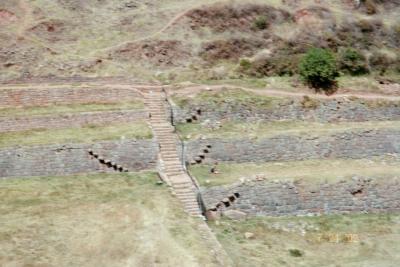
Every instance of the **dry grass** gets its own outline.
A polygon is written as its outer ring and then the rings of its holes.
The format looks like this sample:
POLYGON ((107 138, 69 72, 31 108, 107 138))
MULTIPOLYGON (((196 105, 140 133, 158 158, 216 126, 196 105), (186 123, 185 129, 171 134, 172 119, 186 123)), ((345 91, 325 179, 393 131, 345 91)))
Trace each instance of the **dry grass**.
POLYGON ((17 266, 138 266, 214 266, 211 257, 196 230, 197 220, 188 217, 182 210, 177 200, 171 196, 166 187, 162 185, 156 185, 157 177, 155 173, 139 173, 135 174, 105 174, 4 180, 0 181, 0 257, 0 266, 6 267, 17 266))
POLYGON ((232 122, 228 121, 221 123, 221 128, 215 129, 199 124, 190 124, 186 123, 177 125, 177 129, 181 137, 186 140, 193 140, 201 138, 229 138, 233 139, 240 138, 252 138, 250 139, 267 138, 280 135, 311 136, 318 136, 329 135, 346 131, 357 131, 367 129, 373 129, 377 130, 382 129, 400 129, 400 121, 379 121, 357 122, 325 123, 298 121, 279 121, 254 123, 232 122))
POLYGON ((142 121, 138 121, 134 123, 103 126, 90 126, 78 128, 56 129, 41 129, 18 132, 14 132, 2 133, 0 136, 0 147, 23 146, 30 146, 61 143, 89 143, 98 141, 120 139, 148 139, 152 138, 152 132, 146 122, 142 121))
POLYGON ((377 179, 390 179, 394 177, 400 177, 400 161, 398 158, 386 156, 388 157, 379 157, 368 159, 357 159, 359 160, 343 159, 315 160, 280 162, 254 163, 219 163, 218 168, 219 174, 210 174, 211 165, 199 165, 190 167, 190 171, 198 180, 202 186, 208 186, 227 185, 237 182, 241 179, 254 179, 258 176, 264 177, 268 180, 291 180, 289 181, 302 180, 311 184, 317 184, 323 182, 337 182, 343 179, 349 179, 354 176, 358 176, 373 177, 377 179), (205 183, 208 179, 209 183, 205 183))
POLYGON ((311 267, 328 266, 332 267, 343 266, 349 267, 374 266, 396 267, 400 258, 400 214, 371 215, 355 215, 337 216, 272 218, 260 217, 247 220, 243 222, 237 222, 223 219, 218 225, 213 225, 219 239, 237 266, 304 266, 311 267), (245 232, 254 234, 253 238, 245 239, 245 232))

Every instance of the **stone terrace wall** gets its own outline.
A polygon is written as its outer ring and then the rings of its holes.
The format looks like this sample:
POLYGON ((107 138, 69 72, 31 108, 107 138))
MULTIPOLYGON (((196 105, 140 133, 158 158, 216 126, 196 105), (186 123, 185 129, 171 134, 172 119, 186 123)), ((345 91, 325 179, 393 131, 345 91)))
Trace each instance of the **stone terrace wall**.
POLYGON ((223 207, 223 209, 230 209, 239 210, 253 216, 261 215, 272 216, 295 215, 347 213, 352 212, 381 212, 400 211, 400 184, 399 180, 395 180, 376 183, 375 180, 366 178, 359 178, 349 181, 344 181, 337 183, 314 186, 298 183, 277 182, 275 183, 266 181, 237 184, 226 187, 202 188, 202 197, 207 209, 211 209, 225 197, 237 192, 241 196, 229 207, 223 207))
POLYGON ((135 122, 135 121, 147 119, 149 113, 139 110, 129 111, 114 111, 92 112, 77 113, 53 115, 21 117, 0 117, 0 132, 23 131, 34 129, 54 129, 74 127, 81 127, 87 125, 104 125, 122 123, 135 122))
POLYGON ((95 172, 114 171, 107 168, 96 159, 92 158, 86 150, 91 149, 106 159, 109 159, 126 168, 133 171, 155 168, 157 159, 158 149, 157 143, 153 140, 125 140, 123 141, 101 142, 93 144, 81 144, 59 145, 44 146, 24 148, 8 148, 4 150, 0 150, 0 177, 44 176, 53 175, 64 175, 82 173, 95 172))
POLYGON ((288 136, 282 135, 274 137, 256 140, 244 139, 207 139, 185 142, 186 149, 186 160, 190 161, 204 149, 207 145, 211 145, 210 153, 206 155, 206 160, 211 161, 255 162, 272 161, 285 161, 315 159, 334 158, 363 158, 392 153, 400 153, 400 130, 369 130, 371 131, 348 132, 340 133, 327 136, 314 137, 300 136, 288 136))
POLYGON ((222 104, 217 107, 207 105, 207 103, 193 106, 189 104, 183 108, 177 106, 173 106, 174 118, 175 123, 183 123, 194 114, 197 109, 201 110, 201 116, 198 116, 201 121, 207 120, 214 121, 219 121, 225 119, 244 121, 248 122, 262 120, 268 121, 285 120, 302 120, 324 122, 353 121, 390 120, 400 120, 400 102, 381 102, 380 104, 369 101, 356 100, 352 101, 345 99, 320 100, 315 108, 305 108, 299 99, 294 99, 290 101, 286 99, 280 104, 272 108, 262 109, 254 106, 227 102, 222 104))
POLYGON ((24 88, 2 89, 0 91, 0 108, 18 107, 25 106, 23 107, 34 106, 44 106, 52 104, 68 104, 91 103, 112 103, 136 100, 143 97, 138 89, 131 88, 127 89, 123 88, 109 88, 87 87, 81 88, 72 86, 67 88, 59 87, 61 88, 45 88, 41 89, 37 88, 24 88))

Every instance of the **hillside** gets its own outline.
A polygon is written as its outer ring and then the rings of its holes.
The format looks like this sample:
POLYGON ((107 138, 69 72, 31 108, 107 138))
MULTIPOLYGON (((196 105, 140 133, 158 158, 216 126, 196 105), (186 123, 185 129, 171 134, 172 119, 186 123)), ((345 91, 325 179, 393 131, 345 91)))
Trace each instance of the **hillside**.
MULTIPOLYGON (((361 68, 370 72, 391 77, 388 81, 396 81, 399 68, 400 19, 397 15, 400 10, 398 1, 369 0, 365 1, 338 0, 332 1, 252 1, 192 1, 158 0, 136 1, 97 1, 4 0, 0 6, 1 41, 0 58, 1 80, 42 76, 119 76, 140 78, 149 81, 157 80, 168 83, 183 81, 258 78, 269 76, 296 75, 298 59, 312 46, 330 48, 339 58, 351 47, 361 54, 361 68)), ((358 83, 344 81, 343 86, 351 86, 358 83)), ((282 88, 294 81, 283 83, 282 88)))
POLYGON ((368 266, 397 267, 400 257, 400 6, 399 0, 114 0, 0 0, 0 267, 80 266, 145 266, 202 266, 241 267, 256 266, 353 267, 368 266))

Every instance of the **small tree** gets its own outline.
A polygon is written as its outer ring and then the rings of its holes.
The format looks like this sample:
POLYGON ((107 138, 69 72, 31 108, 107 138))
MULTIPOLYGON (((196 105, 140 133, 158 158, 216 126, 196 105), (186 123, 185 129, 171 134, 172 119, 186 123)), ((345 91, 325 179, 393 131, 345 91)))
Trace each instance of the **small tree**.
POLYGON ((336 83, 336 79, 339 75, 336 64, 336 60, 332 52, 328 50, 319 48, 311 48, 306 54, 300 62, 299 71, 300 74, 303 79, 314 88, 331 89, 336 83))
POLYGON ((340 53, 340 69, 345 72, 351 75, 360 75, 365 74, 369 72, 366 59, 364 55, 356 50, 352 48, 348 48, 346 49, 340 53))

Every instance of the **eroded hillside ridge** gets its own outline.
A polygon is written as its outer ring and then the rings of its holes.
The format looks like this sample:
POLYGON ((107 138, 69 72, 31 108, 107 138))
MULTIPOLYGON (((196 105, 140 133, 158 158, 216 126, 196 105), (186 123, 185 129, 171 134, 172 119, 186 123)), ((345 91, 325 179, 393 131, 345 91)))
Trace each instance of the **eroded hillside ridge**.
POLYGON ((166 1, 155 0, 131 3, 112 0, 104 2, 91 1, 83 3, 63 1, 20 1, 4 0, 0 5, 1 44, 0 53, 0 80, 46 76, 112 76, 139 77, 143 80, 176 80, 199 77, 204 79, 228 76, 238 78, 243 76, 290 75, 297 73, 297 64, 301 56, 312 46, 329 48, 339 56, 349 48, 356 49, 361 55, 364 67, 369 71, 385 72, 399 70, 399 49, 400 35, 398 14, 400 6, 398 1, 346 1, 342 0, 326 1, 247 1, 217 2, 208 0, 201 3, 174 0, 166 1))

